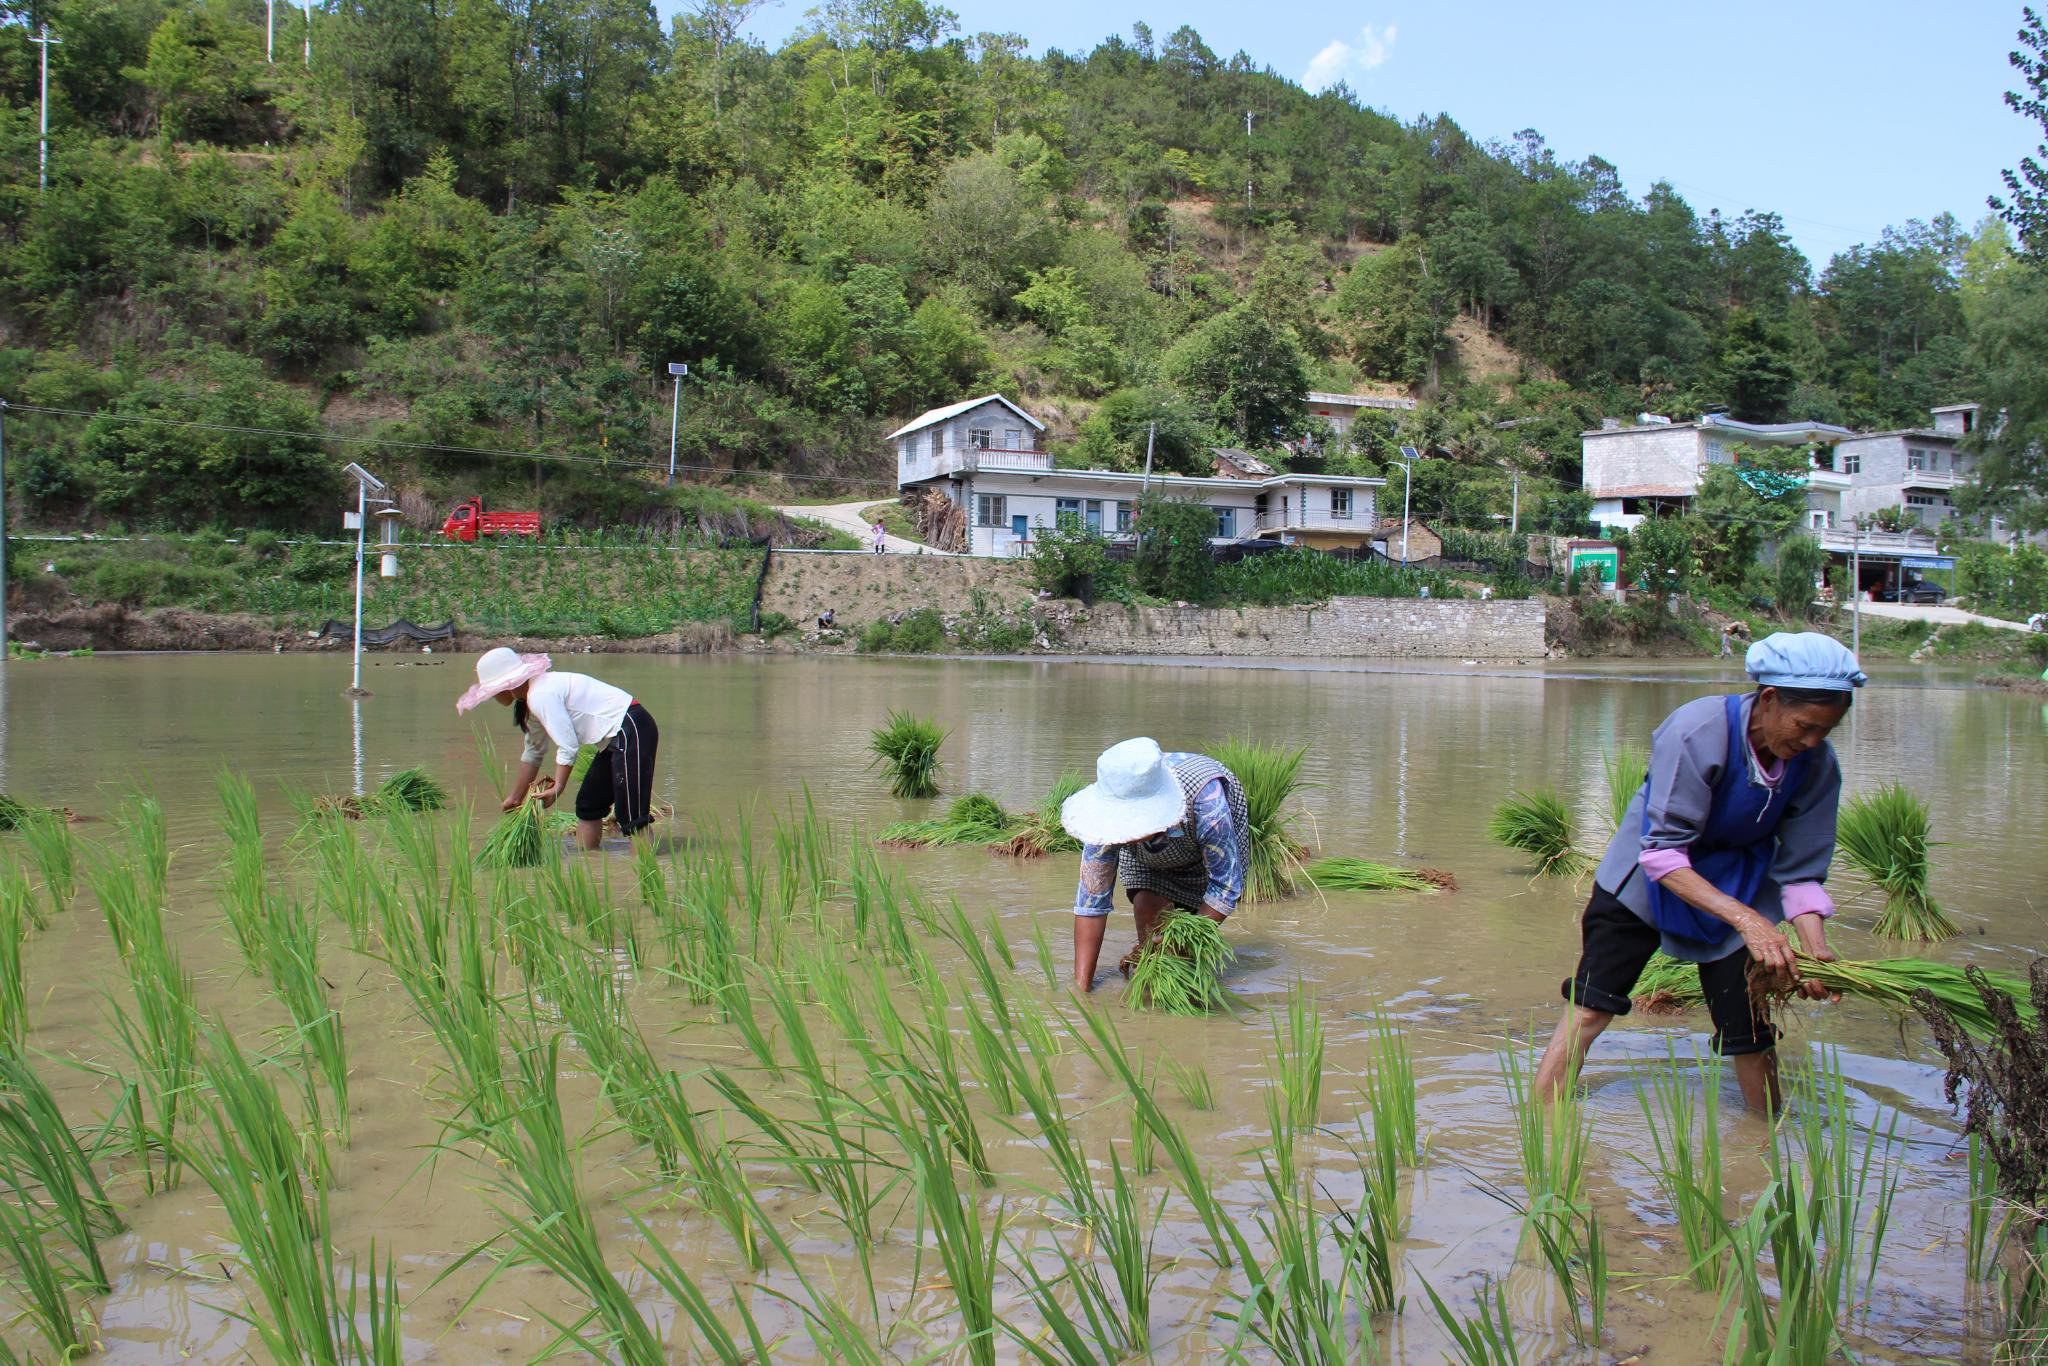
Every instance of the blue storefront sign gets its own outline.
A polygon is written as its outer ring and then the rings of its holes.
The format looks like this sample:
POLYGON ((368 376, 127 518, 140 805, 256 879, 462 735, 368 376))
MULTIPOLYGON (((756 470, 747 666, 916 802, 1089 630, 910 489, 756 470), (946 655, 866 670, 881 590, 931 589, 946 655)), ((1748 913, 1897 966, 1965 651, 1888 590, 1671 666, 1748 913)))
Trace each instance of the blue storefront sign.
POLYGON ((1936 557, 1902 557, 1901 563, 1904 568, 1942 570, 1946 571, 1951 570, 1956 566, 1953 557, 1934 556, 1936 557))

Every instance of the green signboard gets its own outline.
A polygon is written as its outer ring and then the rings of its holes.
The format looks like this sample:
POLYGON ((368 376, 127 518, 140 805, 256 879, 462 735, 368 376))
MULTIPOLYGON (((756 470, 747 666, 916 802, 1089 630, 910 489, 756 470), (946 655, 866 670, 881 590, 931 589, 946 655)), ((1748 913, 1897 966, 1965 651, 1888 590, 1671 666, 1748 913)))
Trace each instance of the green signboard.
POLYGON ((1617 581, 1619 565, 1619 550, 1612 546, 1599 547, 1574 547, 1571 551, 1570 567, 1573 572, 1579 572, 1602 584, 1611 585, 1617 581))

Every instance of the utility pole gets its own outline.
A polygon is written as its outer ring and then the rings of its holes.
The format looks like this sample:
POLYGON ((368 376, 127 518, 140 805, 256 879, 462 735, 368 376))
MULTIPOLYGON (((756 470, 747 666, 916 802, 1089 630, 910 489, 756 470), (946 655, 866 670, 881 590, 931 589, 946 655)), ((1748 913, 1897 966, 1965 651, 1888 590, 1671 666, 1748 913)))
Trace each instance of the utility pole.
POLYGON ((0 662, 4 662, 9 652, 9 647, 5 589, 6 577, 5 555, 6 542, 4 430, 4 418, 7 402, 0 398, 0 662))
POLYGON ((687 364, 670 362, 666 368, 673 381, 671 436, 667 481, 668 485, 673 486, 677 454, 677 436, 679 421, 681 379, 689 374, 687 364))
POLYGON ((266 6, 266 59, 268 63, 274 64, 275 14, 275 0, 265 0, 266 6))
POLYGON ((1153 462, 1154 441, 1156 434, 1156 422, 1148 422, 1148 429, 1144 469, 1141 484, 1141 496, 1148 494, 1153 462))
POLYGON ((1402 554, 1402 565, 1404 569, 1409 565, 1409 534, 1412 481, 1412 464, 1419 456, 1415 447, 1403 446, 1401 450, 1405 459, 1400 462, 1404 470, 1404 488, 1402 554))
POLYGON ((1852 533, 1851 572, 1850 590, 1852 594, 1852 653, 1860 659, 1860 605, 1861 601, 1860 576, 1860 547, 1863 531, 1859 526, 1852 533))
POLYGON ((41 49, 40 58, 39 172, 39 194, 46 190, 48 153, 48 97, 49 47, 54 44, 61 44, 62 40, 50 37, 47 21, 41 24, 39 36, 30 37, 28 41, 38 44, 41 49))
POLYGON ((1519 470, 1513 470, 1512 474, 1511 531, 1511 535, 1518 534, 1519 512, 1519 470))
POLYGON ((310 71, 311 44, 313 12, 313 0, 305 0, 305 9, 306 23, 304 45, 304 67, 310 71))

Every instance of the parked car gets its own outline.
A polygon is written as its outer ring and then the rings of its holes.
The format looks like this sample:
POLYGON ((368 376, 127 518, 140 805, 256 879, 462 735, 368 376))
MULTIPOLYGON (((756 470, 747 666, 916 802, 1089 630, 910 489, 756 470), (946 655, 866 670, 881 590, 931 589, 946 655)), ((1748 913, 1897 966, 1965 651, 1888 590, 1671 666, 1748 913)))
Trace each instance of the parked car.
POLYGON ((1939 606, 1945 599, 1948 593, 1940 585, 1926 581, 1913 581, 1898 588, 1886 587, 1876 591, 1875 600, 1881 602, 1905 602, 1939 606))

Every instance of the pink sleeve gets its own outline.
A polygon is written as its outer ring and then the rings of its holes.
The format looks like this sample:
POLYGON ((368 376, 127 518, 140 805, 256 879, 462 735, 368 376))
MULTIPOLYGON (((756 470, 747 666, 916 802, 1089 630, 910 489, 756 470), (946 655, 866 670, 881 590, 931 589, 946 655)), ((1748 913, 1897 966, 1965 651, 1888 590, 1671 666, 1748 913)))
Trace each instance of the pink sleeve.
POLYGON ((1825 918, 1834 914, 1834 904, 1822 884, 1815 882, 1789 883, 1781 889, 1782 906, 1787 920, 1811 913, 1825 918))
POLYGON ((1687 846, 1641 851, 1638 859, 1639 865, 1652 880, 1660 881, 1674 871, 1691 867, 1687 846))

